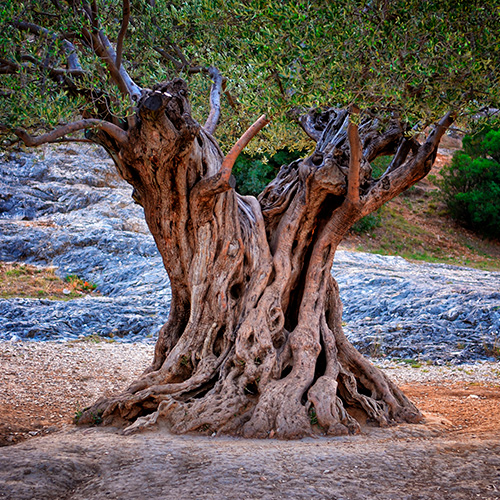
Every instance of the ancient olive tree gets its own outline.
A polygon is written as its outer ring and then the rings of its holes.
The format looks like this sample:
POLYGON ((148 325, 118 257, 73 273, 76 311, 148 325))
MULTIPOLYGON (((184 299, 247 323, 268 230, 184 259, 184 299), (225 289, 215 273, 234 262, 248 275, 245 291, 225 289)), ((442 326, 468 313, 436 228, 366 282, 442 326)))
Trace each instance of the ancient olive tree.
POLYGON ((469 2, 389 2, 384 0, 337 2, 189 2, 52 0, 3 3, 0 68, 2 76, 1 105, 4 144, 22 140, 27 147, 70 139, 91 141, 107 149, 121 175, 134 189, 171 281, 172 299, 169 320, 160 330, 152 365, 124 393, 97 401, 80 419, 81 424, 98 420, 125 425, 129 432, 161 422, 177 433, 196 431, 218 432, 254 437, 294 438, 315 433, 334 435, 357 432, 365 420, 385 426, 393 422, 419 422, 421 413, 389 379, 356 351, 343 334, 339 290, 330 272, 336 248, 352 224, 414 184, 430 171, 440 139, 453 122, 480 104, 495 105, 498 77, 493 68, 498 62, 496 31, 499 9, 472 8, 469 2), (237 156, 253 137, 255 151, 290 143, 309 148, 310 154, 285 166, 257 198, 238 195, 231 172, 237 156), (383 176, 373 178, 370 163, 381 154, 393 157, 383 176), (425 139, 417 140, 417 131, 431 128, 425 139), (236 137, 228 154, 221 151, 236 137), (85 137, 70 135, 85 129, 85 137))

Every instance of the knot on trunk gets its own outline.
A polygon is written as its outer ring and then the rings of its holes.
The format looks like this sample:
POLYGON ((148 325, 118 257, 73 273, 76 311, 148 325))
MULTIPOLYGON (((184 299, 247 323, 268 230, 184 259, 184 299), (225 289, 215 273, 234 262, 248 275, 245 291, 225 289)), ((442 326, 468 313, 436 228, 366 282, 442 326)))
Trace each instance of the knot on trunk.
POLYGON ((158 83, 151 89, 143 89, 142 96, 138 104, 138 110, 141 120, 155 123, 163 121, 163 115, 167 118, 172 129, 184 140, 195 138, 201 126, 191 117, 191 107, 188 98, 188 90, 186 82, 178 77, 171 81, 158 83))

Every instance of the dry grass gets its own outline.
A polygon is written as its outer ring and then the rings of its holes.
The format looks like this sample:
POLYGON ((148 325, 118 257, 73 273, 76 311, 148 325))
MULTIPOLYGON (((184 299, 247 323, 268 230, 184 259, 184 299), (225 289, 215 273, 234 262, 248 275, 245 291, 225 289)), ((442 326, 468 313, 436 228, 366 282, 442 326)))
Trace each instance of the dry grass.
POLYGON ((84 281, 74 275, 69 276, 64 280, 55 275, 55 268, 51 267, 39 267, 27 264, 15 263, 8 263, 0 262, 0 298, 13 298, 17 297, 26 298, 45 298, 55 300, 67 300, 77 298, 89 293, 97 293, 95 284, 84 281))

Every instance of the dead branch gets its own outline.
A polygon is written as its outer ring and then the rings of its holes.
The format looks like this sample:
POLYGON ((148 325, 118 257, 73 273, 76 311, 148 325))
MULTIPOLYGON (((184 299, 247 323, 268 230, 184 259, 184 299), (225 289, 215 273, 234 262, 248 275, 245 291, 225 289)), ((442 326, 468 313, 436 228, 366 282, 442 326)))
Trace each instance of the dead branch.
POLYGON ((220 115, 220 100, 222 84, 222 77, 220 73, 216 68, 211 66, 208 70, 208 73, 212 79, 213 83, 211 87, 210 96, 210 112, 208 117, 203 127, 208 133, 212 134, 215 132, 220 115))
POLYGON ((267 125, 271 122, 266 115, 262 115, 241 137, 236 143, 225 157, 222 163, 220 171, 221 180, 228 182, 232 172, 232 169, 237 158, 241 152, 255 135, 267 125))
POLYGON ((96 128, 102 130, 115 139, 118 143, 123 144, 127 142, 127 136, 126 132, 117 126, 107 121, 94 119, 85 119, 70 123, 37 137, 33 137, 24 130, 19 128, 14 129, 12 132, 20 138, 28 147, 32 147, 55 141, 69 134, 85 129, 89 129, 96 128))
POLYGON ((102 52, 109 70, 118 85, 120 89, 124 89, 123 93, 130 96, 133 101, 138 101, 140 98, 143 90, 135 83, 122 65, 118 68, 115 62, 117 56, 109 40, 103 31, 104 30, 99 30, 98 38, 102 48, 102 52))

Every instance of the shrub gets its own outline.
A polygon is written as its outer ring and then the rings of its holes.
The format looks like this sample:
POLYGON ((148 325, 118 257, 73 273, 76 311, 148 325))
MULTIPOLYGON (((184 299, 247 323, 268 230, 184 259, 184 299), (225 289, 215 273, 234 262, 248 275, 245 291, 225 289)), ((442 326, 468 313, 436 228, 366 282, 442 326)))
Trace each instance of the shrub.
POLYGON ((285 149, 279 151, 269 158, 264 155, 251 156, 246 154, 241 154, 238 158, 233 169, 233 173, 236 179, 237 189, 240 194, 245 195, 252 195, 256 196, 263 190, 265 186, 275 178, 281 166, 286 165, 303 156, 303 152, 291 151, 285 149))
POLYGON ((474 136, 465 136, 463 143, 463 151, 456 152, 450 165, 442 170, 443 180, 441 184, 444 199, 448 206, 451 216, 471 229, 489 237, 500 238, 500 130, 494 130, 486 128, 474 136))

